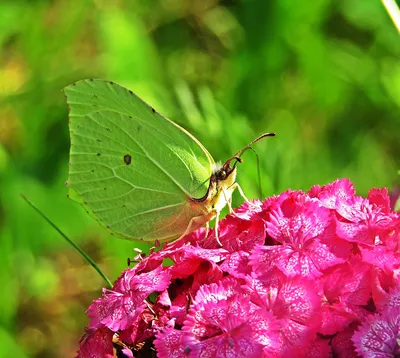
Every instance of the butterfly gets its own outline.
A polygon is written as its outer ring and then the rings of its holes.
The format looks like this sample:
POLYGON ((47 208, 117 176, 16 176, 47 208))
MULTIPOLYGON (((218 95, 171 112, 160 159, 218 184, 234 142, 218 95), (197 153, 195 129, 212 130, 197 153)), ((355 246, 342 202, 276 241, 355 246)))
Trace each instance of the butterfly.
POLYGON ((247 200, 236 181, 237 163, 241 162, 240 155, 245 149, 262 138, 276 135, 272 133, 265 133, 247 145, 221 165, 217 165, 208 151, 193 135, 172 121, 164 117, 129 90, 113 82, 96 79, 88 79, 74 83, 64 89, 69 109, 69 126, 71 140, 68 185, 69 196, 83 205, 85 209, 116 236, 127 239, 160 242, 170 241, 184 236, 209 223, 212 219, 216 218, 215 230, 218 234, 218 219, 221 211, 227 204, 231 210, 232 193, 237 189, 241 194, 247 200))

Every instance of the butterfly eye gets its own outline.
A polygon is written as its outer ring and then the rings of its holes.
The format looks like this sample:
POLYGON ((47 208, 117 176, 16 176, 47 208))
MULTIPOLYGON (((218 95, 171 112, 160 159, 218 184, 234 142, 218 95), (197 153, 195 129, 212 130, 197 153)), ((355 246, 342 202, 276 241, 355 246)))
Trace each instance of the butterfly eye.
POLYGON ((225 170, 222 169, 219 171, 218 178, 221 180, 227 179, 226 178, 227 175, 225 170))

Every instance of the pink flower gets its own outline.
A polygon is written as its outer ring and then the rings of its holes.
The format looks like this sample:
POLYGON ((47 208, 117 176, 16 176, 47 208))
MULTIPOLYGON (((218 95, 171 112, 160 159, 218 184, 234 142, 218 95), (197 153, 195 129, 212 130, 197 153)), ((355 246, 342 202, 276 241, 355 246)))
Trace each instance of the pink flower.
POLYGON ((389 307, 392 308, 400 307, 400 283, 398 280, 396 283, 396 286, 390 290, 388 295, 387 295, 385 304, 385 308, 389 307))
POLYGON ((371 292, 371 277, 368 265, 358 262, 352 263, 348 262, 334 267, 328 271, 320 281, 323 286, 323 296, 324 300, 322 308, 322 324, 318 332, 324 335, 331 335, 341 331, 347 327, 351 323, 361 319, 360 315, 367 315, 363 307, 367 305, 371 292))
POLYGON ((183 331, 172 328, 168 328, 158 334, 154 344, 157 351, 157 357, 162 358, 168 358, 172 357, 177 358, 186 358, 189 351, 185 346, 182 339, 183 335, 183 331))
MULTIPOLYGON (((265 228, 264 221, 256 215, 250 213, 250 218, 242 213, 240 216, 228 215, 225 220, 221 221, 218 232, 219 234, 219 239, 222 244, 223 248, 231 252, 242 250, 247 251, 251 250, 256 244, 264 244, 265 236, 265 228)), ((210 233, 204 241, 200 241, 200 245, 208 249, 213 248, 217 248, 218 246, 215 236, 215 231, 211 229, 210 233)))
POLYGON ((90 326, 80 343, 78 358, 150 356, 161 357, 269 357, 356 357, 357 353, 365 357, 382 357, 400 355, 397 347, 400 317, 400 214, 392 212, 386 189, 371 189, 366 200, 356 195, 353 185, 347 178, 322 186, 314 186, 308 193, 290 190, 262 201, 257 200, 245 204, 219 223, 219 238, 224 247, 217 245, 214 229, 207 236, 204 227, 158 250, 151 249, 148 256, 141 254, 136 256, 137 264, 134 268, 125 270, 116 281, 112 290, 103 290, 103 296, 93 302, 88 311, 90 326))
POLYGON ((262 201, 255 199, 257 200, 252 200, 249 202, 245 202, 238 208, 234 210, 237 217, 242 218, 240 219, 250 220, 255 217, 260 217, 260 214, 262 217, 263 207, 263 202, 260 202, 262 201))
POLYGON ((308 349, 306 353, 306 357, 309 358, 324 358, 331 357, 332 355, 332 351, 329 339, 316 338, 315 340, 308 349))
POLYGON ((100 329, 88 329, 85 334, 82 338, 80 342, 80 348, 76 358, 114 358, 113 347, 113 340, 114 332, 106 328, 100 329))
POLYGON ((129 269, 124 271, 115 284, 113 290, 103 290, 103 297, 93 302, 88 311, 88 315, 91 319, 90 328, 98 328, 105 326, 114 331, 123 330, 137 323, 141 313, 146 306, 145 300, 149 294, 153 292, 162 291, 167 288, 170 282, 170 274, 161 267, 148 273, 135 275, 134 270, 129 269))
POLYGON ((345 358, 355 358, 359 355, 356 353, 354 344, 352 340, 353 335, 355 330, 356 325, 351 325, 337 334, 333 337, 331 342, 332 352, 336 357, 345 358))
POLYGON ((307 201, 302 197, 290 195, 283 203, 271 210, 270 219, 267 223, 267 231, 270 236, 277 241, 277 245, 265 246, 259 245, 253 252, 250 263, 255 271, 265 272, 275 266, 279 268, 286 276, 294 276, 300 274, 311 278, 321 276, 324 269, 339 263, 343 262, 343 258, 338 257, 328 241, 323 240, 324 233, 331 220, 329 210, 320 206, 317 202, 311 201, 307 201))
POLYGON ((198 290, 202 285, 217 282, 222 279, 223 273, 219 267, 206 262, 203 262, 195 273, 189 277, 182 280, 176 281, 178 284, 170 286, 170 291, 174 298, 172 302, 172 306, 170 310, 171 316, 175 318, 178 324, 182 324, 186 316, 189 305, 192 299, 196 294, 198 290))
POLYGON ((252 273, 252 268, 249 263, 250 255, 247 251, 237 251, 229 254, 221 265, 220 268, 234 277, 239 278, 244 278, 252 273))
POLYGON ((248 278, 248 290, 252 302, 270 312, 276 317, 281 328, 279 331, 279 355, 289 356, 295 352, 298 357, 305 355, 305 350, 312 342, 321 324, 321 299, 318 293, 320 288, 313 282, 300 276, 289 278, 276 270, 258 279, 248 278))
POLYGON ((163 330, 170 327, 174 327, 176 323, 176 318, 171 315, 171 308, 172 304, 167 289, 157 296, 154 303, 149 302, 141 314, 138 323, 131 327, 137 328, 127 332, 130 336, 124 340, 131 343, 134 342, 143 342, 150 339, 163 330))
POLYGON ((381 189, 371 189, 368 195, 368 199, 371 204, 376 206, 376 207, 380 208, 381 212, 386 214, 390 214, 391 210, 390 198, 388 195, 388 191, 385 187, 381 189))
POLYGON ((353 341, 356 347, 357 353, 364 357, 394 357, 400 355, 400 348, 399 344, 400 338, 400 307, 386 309, 382 314, 370 315, 372 316, 367 317, 359 329, 353 336, 353 341))
POLYGON ((199 268, 203 264, 208 263, 214 265, 220 262, 226 257, 227 253, 224 249, 204 249, 200 247, 188 245, 186 245, 178 250, 174 252, 167 255, 166 257, 170 258, 174 263, 174 265, 171 265, 168 269, 173 279, 178 278, 184 278, 189 276, 195 273, 199 268))
POLYGON ((400 252, 395 252, 392 248, 385 245, 377 245, 373 246, 365 245, 359 245, 358 247, 360 251, 362 261, 367 263, 372 264, 384 270, 392 271, 400 266, 400 252))
POLYGON ((396 288, 400 283, 398 273, 392 270, 381 269, 377 267, 373 267, 371 271, 371 277, 372 275, 371 284, 371 291, 372 297, 374 304, 379 310, 383 309, 389 300, 388 296, 391 289, 396 288))
POLYGON ((370 202, 369 200, 360 197, 356 197, 350 202, 344 204, 337 209, 339 216, 337 220, 337 231, 338 236, 352 242, 362 243, 368 245, 375 245, 384 242, 385 237, 394 229, 394 216, 387 214, 385 206, 379 206, 370 202))
POLYGON ((251 303, 250 299, 241 288, 239 284, 231 279, 221 281, 219 285, 215 284, 204 286, 198 292, 185 321, 182 330, 184 332, 183 339, 193 358, 202 356, 202 352, 207 351, 210 357, 260 357, 264 349, 269 350, 273 349, 276 344, 277 332, 276 320, 270 315, 251 303))
POLYGON ((336 209, 341 207, 346 204, 351 202, 355 196, 355 190, 352 183, 347 179, 340 179, 342 180, 337 180, 330 184, 321 187, 318 185, 312 187, 308 193, 311 198, 318 198, 322 205, 330 209, 336 209))

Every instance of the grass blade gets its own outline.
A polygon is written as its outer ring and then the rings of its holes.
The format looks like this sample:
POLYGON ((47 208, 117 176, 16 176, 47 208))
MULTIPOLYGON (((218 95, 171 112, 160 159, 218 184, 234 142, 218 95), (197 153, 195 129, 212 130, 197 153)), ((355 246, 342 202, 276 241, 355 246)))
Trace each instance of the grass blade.
POLYGON ((77 245, 70 239, 39 209, 28 199, 22 194, 21 195, 21 196, 34 210, 40 214, 42 218, 46 220, 68 243, 75 248, 88 263, 95 269, 111 288, 113 287, 113 286, 111 282, 106 276, 96 263, 77 245))

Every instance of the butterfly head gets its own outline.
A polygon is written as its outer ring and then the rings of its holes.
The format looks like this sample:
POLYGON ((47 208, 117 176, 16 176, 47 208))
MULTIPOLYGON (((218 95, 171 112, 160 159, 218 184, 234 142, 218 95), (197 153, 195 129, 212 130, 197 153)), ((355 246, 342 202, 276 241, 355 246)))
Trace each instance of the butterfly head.
POLYGON ((215 170, 214 174, 217 180, 217 181, 221 181, 225 180, 232 175, 233 172, 235 172, 237 163, 241 163, 242 159, 238 156, 234 156, 226 161, 218 170, 215 170), (234 164, 232 166, 231 162, 235 160, 234 164))

